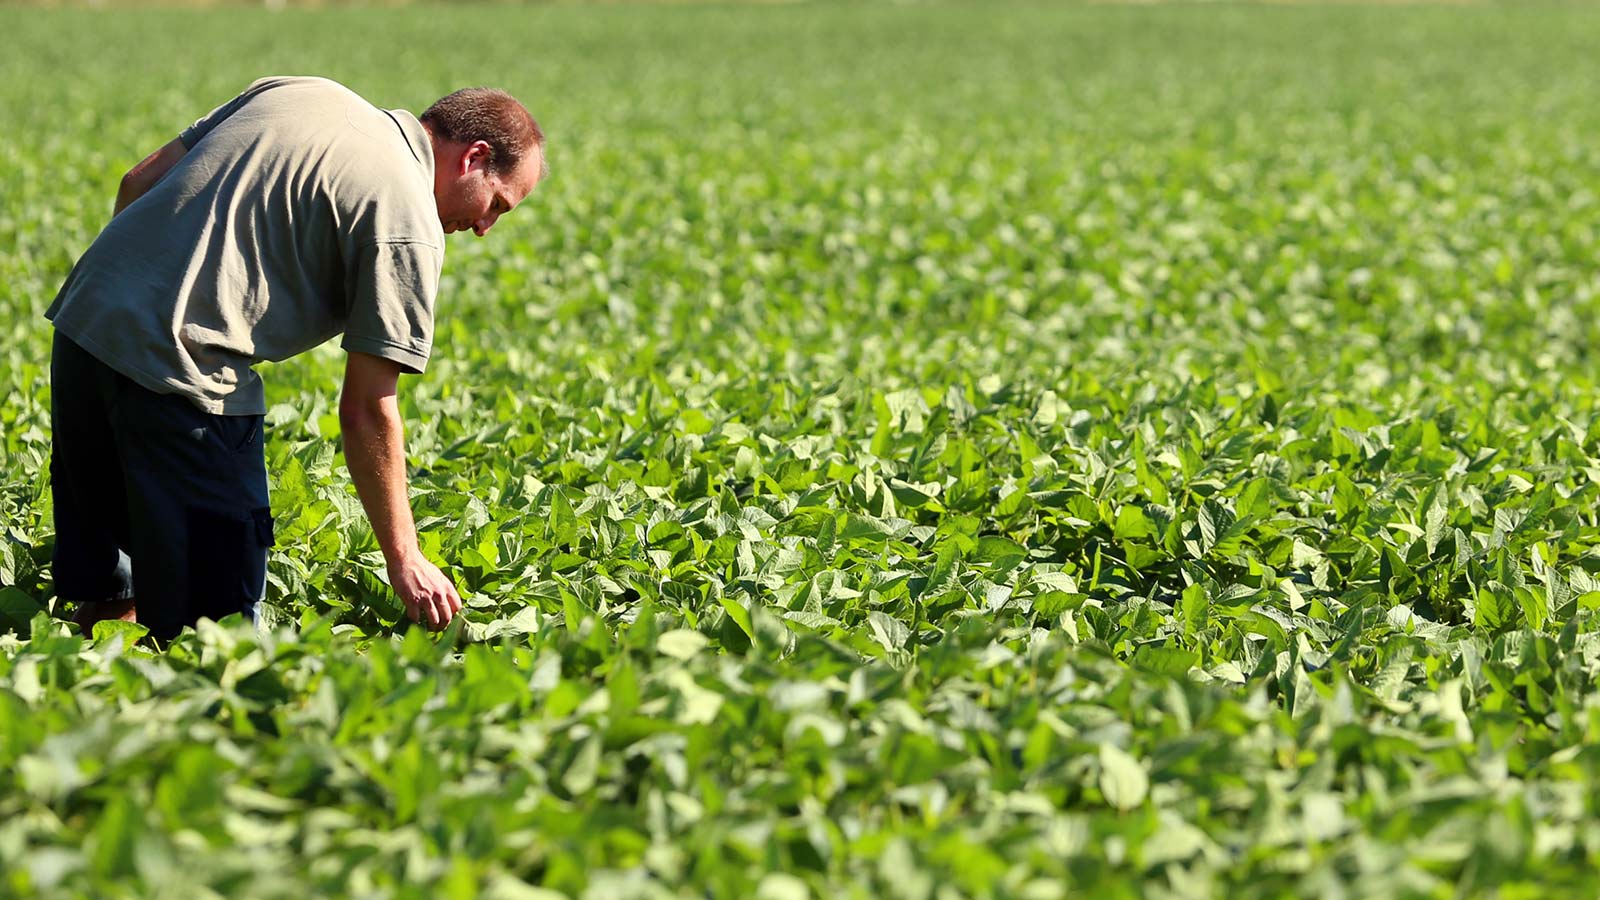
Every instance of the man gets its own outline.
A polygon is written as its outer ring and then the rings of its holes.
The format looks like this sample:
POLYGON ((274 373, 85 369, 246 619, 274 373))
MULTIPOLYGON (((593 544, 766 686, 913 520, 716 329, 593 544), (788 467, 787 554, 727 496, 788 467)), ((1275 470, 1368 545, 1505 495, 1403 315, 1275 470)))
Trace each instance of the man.
POLYGON ((348 356, 339 403, 347 466, 385 556, 391 584, 413 620, 441 630, 462 606, 449 579, 421 554, 408 499, 403 430, 395 396, 400 373, 421 374, 431 351, 434 307, 447 233, 469 229, 481 236, 528 195, 546 172, 544 136, 524 107, 505 92, 473 88, 444 97, 419 117, 373 106, 346 88, 323 78, 276 77, 259 80, 132 168, 122 180, 112 220, 77 263, 47 313, 57 329, 52 358, 53 497, 57 535, 54 569, 58 597, 75 604, 80 628, 105 618, 135 618, 163 641, 201 618, 253 612, 265 586, 266 556, 273 539, 263 452, 264 391, 252 364, 288 358, 341 333, 348 356))

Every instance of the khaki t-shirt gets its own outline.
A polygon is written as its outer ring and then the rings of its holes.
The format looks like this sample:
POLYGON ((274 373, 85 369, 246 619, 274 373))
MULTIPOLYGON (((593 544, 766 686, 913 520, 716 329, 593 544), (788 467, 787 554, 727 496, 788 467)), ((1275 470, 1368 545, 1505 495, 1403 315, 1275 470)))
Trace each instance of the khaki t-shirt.
POLYGON ((335 82, 317 78, 264 78, 181 133, 187 153, 153 188, 114 218, 77 263, 46 314, 60 331, 109 366, 154 392, 182 394, 210 413, 259 414, 265 411, 263 384, 251 365, 291 357, 344 332, 343 348, 392 359, 413 374, 424 370, 431 348, 434 306, 443 258, 444 237, 433 194, 434 161, 427 132, 410 112, 381 110, 335 82))

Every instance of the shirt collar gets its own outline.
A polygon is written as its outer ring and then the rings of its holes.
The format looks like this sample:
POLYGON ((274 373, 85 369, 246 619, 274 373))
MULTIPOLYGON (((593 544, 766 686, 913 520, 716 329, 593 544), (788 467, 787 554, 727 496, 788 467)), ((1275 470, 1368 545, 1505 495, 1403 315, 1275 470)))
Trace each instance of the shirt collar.
POLYGON ((395 122, 407 139, 410 150, 427 177, 427 183, 431 186, 434 180, 435 164, 431 141, 425 128, 411 112, 401 109, 385 111, 395 122))

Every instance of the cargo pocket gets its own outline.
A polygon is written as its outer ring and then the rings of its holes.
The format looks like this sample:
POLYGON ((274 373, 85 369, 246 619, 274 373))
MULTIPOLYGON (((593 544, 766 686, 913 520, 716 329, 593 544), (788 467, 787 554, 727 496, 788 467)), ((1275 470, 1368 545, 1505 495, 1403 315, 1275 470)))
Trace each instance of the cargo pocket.
POLYGON ((187 570, 190 618, 208 617, 216 621, 235 612, 250 617, 265 588, 267 553, 273 542, 273 525, 269 508, 256 509, 243 516, 190 507, 187 512, 189 541, 187 570))
POLYGON ((225 417, 229 419, 238 420, 238 431, 231 441, 233 452, 237 454, 241 454, 260 449, 263 435, 264 417, 259 415, 225 417))

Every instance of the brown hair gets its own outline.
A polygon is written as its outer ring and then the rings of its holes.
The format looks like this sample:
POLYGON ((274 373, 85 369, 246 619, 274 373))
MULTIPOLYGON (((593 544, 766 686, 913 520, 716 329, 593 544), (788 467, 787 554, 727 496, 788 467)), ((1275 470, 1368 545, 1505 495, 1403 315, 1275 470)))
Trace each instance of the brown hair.
POLYGON ((459 143, 486 142, 490 146, 489 171, 501 175, 514 171, 531 150, 536 148, 540 155, 540 180, 549 173, 543 152, 545 137, 538 124, 524 106, 510 94, 501 90, 480 87, 458 90, 438 100, 419 117, 434 136, 459 143))

